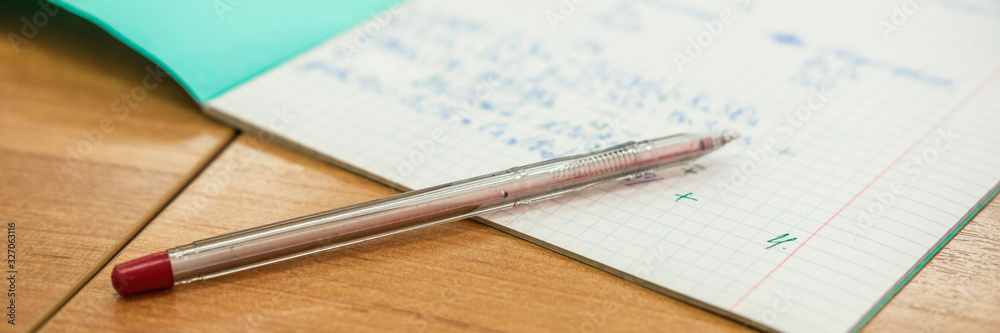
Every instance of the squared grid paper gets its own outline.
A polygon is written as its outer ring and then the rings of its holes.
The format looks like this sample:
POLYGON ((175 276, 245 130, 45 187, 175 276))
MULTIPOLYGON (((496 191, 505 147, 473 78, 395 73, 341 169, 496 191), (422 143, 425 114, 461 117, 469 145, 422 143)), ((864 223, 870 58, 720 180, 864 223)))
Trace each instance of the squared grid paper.
POLYGON ((650 180, 587 190, 537 204, 482 216, 494 226, 614 273, 643 281, 653 288, 759 328, 786 331, 845 331, 860 328, 967 219, 970 211, 994 191, 1000 179, 1000 138, 990 132, 1000 119, 1000 40, 988 34, 1000 30, 1000 19, 935 2, 926 3, 885 40, 877 28, 878 20, 891 20, 893 1, 815 2, 773 1, 742 8, 729 1, 583 3, 554 29, 545 19, 548 3, 496 1, 461 4, 428 0, 408 2, 389 22, 369 21, 370 42, 357 45, 360 29, 338 37, 210 101, 206 108, 253 129, 266 129, 337 164, 348 166, 401 188, 421 188, 535 162, 544 158, 584 152, 596 142, 583 135, 601 129, 601 145, 683 131, 736 130, 746 139, 697 162, 698 169, 663 170, 650 180), (681 72, 671 59, 725 9, 737 17, 681 72), (833 94, 795 128, 787 120, 798 107, 816 99, 811 88, 822 84, 833 94), (777 147, 759 163, 750 155, 774 138, 777 147), (470 100, 466 114, 448 113, 470 100), (275 115, 285 109, 287 124, 275 115), (773 239, 796 239, 772 246, 773 239), (486 88, 491 94, 469 99, 486 88), (687 192, 698 200, 678 199, 687 192))

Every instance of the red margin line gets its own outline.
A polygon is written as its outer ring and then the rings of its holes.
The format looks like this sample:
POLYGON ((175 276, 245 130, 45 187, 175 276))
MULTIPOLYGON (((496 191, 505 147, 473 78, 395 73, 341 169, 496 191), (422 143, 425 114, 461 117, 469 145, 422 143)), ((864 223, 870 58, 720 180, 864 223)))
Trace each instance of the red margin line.
POLYGON ((990 83, 1000 75, 1000 69, 993 72, 990 76, 954 107, 906 150, 903 154, 898 157, 859 192, 853 197, 842 207, 796 248, 784 259, 759 281, 739 299, 729 307, 728 311, 732 313, 734 309, 752 293, 790 258, 820 231, 849 206, 900 161, 922 142, 928 138, 939 127, 953 116, 957 111, 965 106, 973 97, 977 95, 990 83))

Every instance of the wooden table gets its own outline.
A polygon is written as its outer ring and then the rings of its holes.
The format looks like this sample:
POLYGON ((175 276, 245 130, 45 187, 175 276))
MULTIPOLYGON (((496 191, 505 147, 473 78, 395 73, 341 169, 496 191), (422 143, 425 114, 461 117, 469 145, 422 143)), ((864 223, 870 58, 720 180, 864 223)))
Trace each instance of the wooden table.
MULTIPOLYGON (((233 138, 234 132, 207 119, 176 84, 166 81, 156 88, 89 153, 59 181, 51 164, 65 162, 67 146, 77 145, 104 117, 113 116, 112 101, 140 85, 150 63, 82 20, 61 12, 17 53, 0 48, 0 218, 17 222, 19 254, 17 326, 2 325, 4 332, 40 329, 44 331, 310 331, 318 329, 341 331, 741 331, 747 328, 472 221, 460 221, 353 246, 340 251, 301 258, 168 291, 124 299, 114 292, 108 275, 114 264, 184 243, 277 220, 390 195, 396 192, 362 177, 244 135, 233 138)), ((995 200, 934 258, 864 330, 869 331, 997 331, 1000 325, 1000 220, 1000 204, 995 200)), ((34 3, 0 6, 2 32, 20 30, 20 18, 39 10, 34 3)))
POLYGON ((16 224, 16 325, 2 324, 2 331, 23 331, 41 324, 99 272, 231 140, 235 132, 204 117, 182 88, 168 78, 144 80, 156 66, 84 20, 60 11, 50 17, 34 1, 0 2, 0 30, 4 36, 0 51, 0 221, 16 224), (32 20, 37 13, 46 24, 25 34, 22 17, 32 20), (16 46, 9 42, 8 33, 16 33, 27 41, 16 46))

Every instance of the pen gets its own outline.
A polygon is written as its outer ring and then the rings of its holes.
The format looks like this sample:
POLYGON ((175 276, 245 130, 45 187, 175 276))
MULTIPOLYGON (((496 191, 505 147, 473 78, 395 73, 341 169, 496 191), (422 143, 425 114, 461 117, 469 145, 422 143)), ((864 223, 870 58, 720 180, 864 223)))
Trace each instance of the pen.
POLYGON ((438 224, 476 216, 486 213, 534 203, 603 183, 640 178, 647 173, 664 168, 690 162, 738 138, 738 134, 721 135, 686 133, 637 142, 633 141, 598 151, 544 161, 489 174, 292 219, 194 242, 116 265, 112 273, 112 283, 116 291, 123 296, 162 289, 215 277, 371 239, 438 224))

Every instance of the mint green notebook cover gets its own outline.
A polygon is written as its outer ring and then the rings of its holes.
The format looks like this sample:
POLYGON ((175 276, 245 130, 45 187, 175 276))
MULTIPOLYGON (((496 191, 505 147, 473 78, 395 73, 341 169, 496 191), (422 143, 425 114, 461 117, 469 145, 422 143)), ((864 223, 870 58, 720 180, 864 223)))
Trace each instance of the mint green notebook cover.
POLYGON ((279 1, 275 0, 211 0, 131 1, 109 0, 51 0, 57 5, 93 22, 161 66, 183 85, 198 102, 203 103, 277 65, 360 23, 392 5, 394 1, 382 0, 365 1, 321 0, 279 1))

